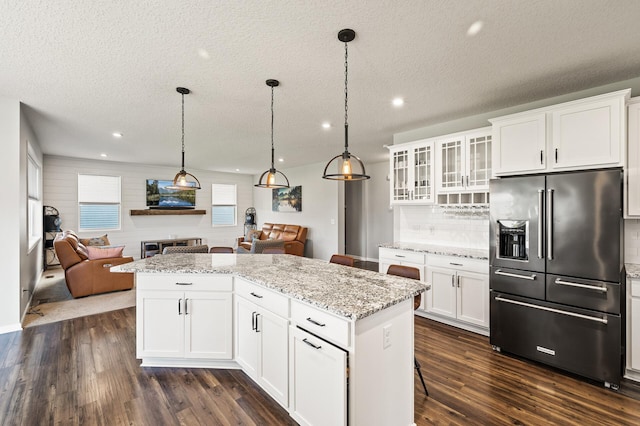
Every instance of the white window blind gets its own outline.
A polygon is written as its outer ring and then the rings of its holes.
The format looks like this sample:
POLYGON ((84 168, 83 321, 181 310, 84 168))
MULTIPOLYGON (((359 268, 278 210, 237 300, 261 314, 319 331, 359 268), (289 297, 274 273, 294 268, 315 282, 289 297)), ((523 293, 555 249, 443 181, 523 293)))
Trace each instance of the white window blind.
POLYGON ((212 226, 235 226, 237 223, 237 204, 237 188, 235 184, 212 184, 212 226))
POLYGON ((121 180, 120 176, 84 175, 78 174, 79 230, 107 230, 120 229, 121 180))

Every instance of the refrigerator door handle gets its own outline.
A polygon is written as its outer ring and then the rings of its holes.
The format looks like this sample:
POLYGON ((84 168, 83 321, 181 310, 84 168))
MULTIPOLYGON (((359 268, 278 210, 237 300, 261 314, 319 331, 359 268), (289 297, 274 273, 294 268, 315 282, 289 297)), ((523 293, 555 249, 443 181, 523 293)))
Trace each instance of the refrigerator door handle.
POLYGON ((543 248, 543 241, 544 237, 543 232, 544 202, 544 190, 539 188, 538 193, 538 201, 539 205, 538 212, 538 242, 537 255, 539 259, 544 259, 543 248))
POLYGON ((603 318, 590 316, 548 307, 527 303, 509 299, 506 299, 496 295, 495 300, 498 301, 505 302, 522 306, 535 309, 561 314, 578 318, 602 323, 607 324, 608 322, 607 317, 603 318))
POLYGON ((495 271, 495 275, 500 275, 509 277, 522 279, 529 280, 535 280, 536 276, 535 274, 529 275, 521 275, 502 271, 502 270, 499 269, 495 271))
POLYGON ((607 288, 605 287, 595 286, 565 281, 559 278, 555 279, 555 284, 581 288, 597 291, 606 293, 607 292, 607 288))
POLYGON ((546 219, 547 223, 547 256, 548 260, 553 260, 553 197, 554 189, 548 189, 548 202, 547 204, 548 210, 546 219))

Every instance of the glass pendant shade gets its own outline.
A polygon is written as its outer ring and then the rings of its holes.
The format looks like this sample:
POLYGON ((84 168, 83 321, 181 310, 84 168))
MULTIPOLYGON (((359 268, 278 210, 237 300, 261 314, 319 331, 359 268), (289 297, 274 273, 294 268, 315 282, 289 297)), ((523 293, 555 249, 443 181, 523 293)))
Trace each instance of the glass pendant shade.
POLYGON ((338 39, 345 43, 345 122, 344 126, 345 130, 344 138, 345 142, 345 148, 343 153, 334 157, 327 163, 322 177, 329 180, 350 181, 363 180, 370 179, 370 176, 366 174, 365 166, 361 159, 349 152, 348 147, 348 53, 347 43, 351 41, 355 38, 355 31, 348 29, 343 29, 338 34, 338 39))
POLYGON ((274 87, 279 86, 279 80, 270 79, 265 82, 271 89, 271 167, 260 176, 258 183, 254 185, 255 187, 266 188, 289 188, 290 186, 288 179, 283 173, 275 169, 274 164, 274 145, 273 138, 274 116, 274 87))
POLYGON ((182 95, 182 156, 181 169, 174 177, 172 185, 165 188, 169 189, 178 190, 201 189, 200 181, 193 175, 185 171, 184 165, 185 161, 184 129, 184 95, 190 93, 190 89, 179 87, 175 90, 182 95))

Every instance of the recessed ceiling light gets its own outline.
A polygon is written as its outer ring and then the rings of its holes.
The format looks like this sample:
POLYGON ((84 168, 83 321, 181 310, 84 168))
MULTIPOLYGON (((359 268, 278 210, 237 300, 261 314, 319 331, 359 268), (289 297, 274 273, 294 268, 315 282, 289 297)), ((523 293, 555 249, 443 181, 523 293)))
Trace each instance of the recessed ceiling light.
POLYGON ((198 55, 203 59, 207 60, 211 57, 210 56, 206 49, 200 48, 198 50, 198 55))
POLYGON ((284 162, 284 159, 283 158, 279 158, 278 161, 280 162, 284 162))
POLYGON ((241 170, 238 168, 235 169, 237 173, 238 172, 241 170))
POLYGON ((474 36, 478 34, 482 29, 484 24, 483 25, 483 21, 479 20, 475 22, 468 28, 467 33, 468 36, 474 36))
POLYGON ((119 132, 113 132, 112 135, 113 137, 118 138, 122 138, 123 136, 123 134, 119 132))
POLYGON ((106 153, 102 153, 101 152, 100 157, 105 158, 107 157, 107 154, 106 153))
POLYGON ((327 129, 331 128, 331 124, 327 122, 323 122, 325 123, 322 123, 322 127, 325 129, 327 129))
POLYGON ((404 99, 402 98, 396 97, 398 98, 394 98, 392 102, 393 106, 398 107, 402 106, 404 103, 404 99))

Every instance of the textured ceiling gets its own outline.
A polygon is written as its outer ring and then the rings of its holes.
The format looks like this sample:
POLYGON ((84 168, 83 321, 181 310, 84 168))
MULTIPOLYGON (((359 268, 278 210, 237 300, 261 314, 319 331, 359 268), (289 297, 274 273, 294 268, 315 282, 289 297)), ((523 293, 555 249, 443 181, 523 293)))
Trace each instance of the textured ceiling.
POLYGON ((327 160, 342 151, 343 144, 344 46, 335 38, 341 28, 353 28, 358 35, 349 45, 349 119, 351 152, 370 162, 384 159, 394 133, 640 76, 640 0, 401 0, 327 0, 323 1, 205 0, 178 1, 0 0, 0 96, 19 100, 29 106, 28 115, 45 153, 94 159, 106 152, 109 160, 180 166, 180 95, 174 90, 179 85, 193 90, 185 99, 186 168, 259 173, 268 168, 270 151, 270 90, 264 83, 270 77, 282 82, 275 90, 275 156, 285 158, 282 169, 327 160), (482 31, 474 37, 467 36, 467 28, 477 20, 485 22, 482 31), (391 100, 398 95, 406 99, 403 108, 391 107, 391 100), (110 136, 114 130, 125 134, 121 140, 110 136), (326 120, 334 126, 328 130, 321 129, 326 120))

